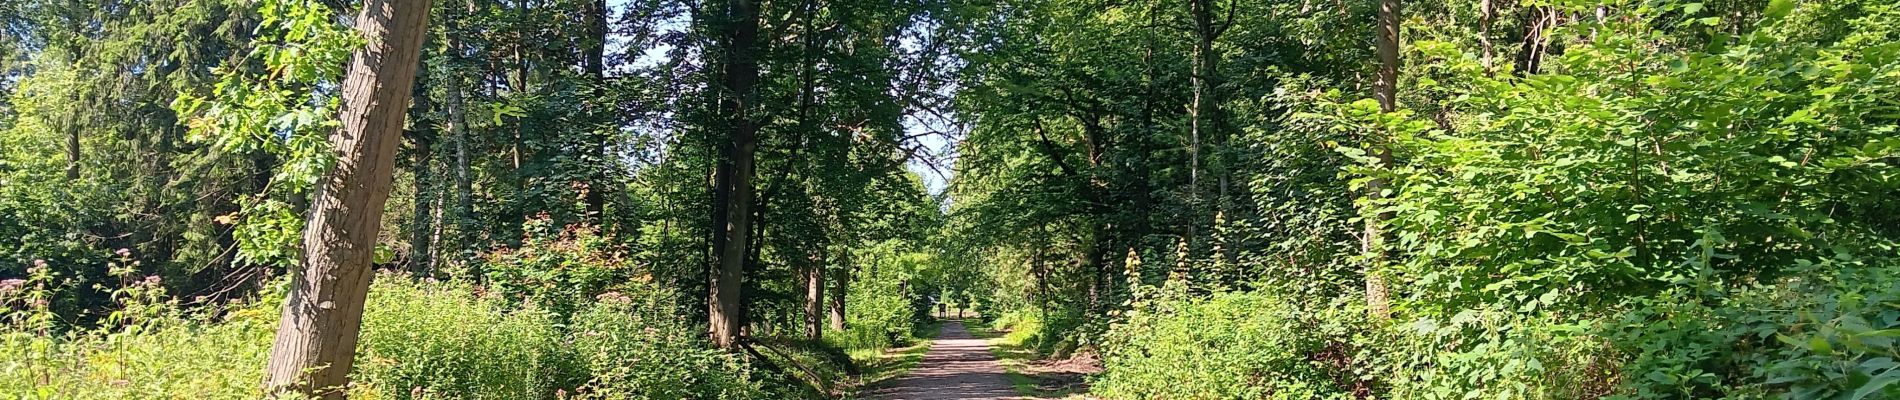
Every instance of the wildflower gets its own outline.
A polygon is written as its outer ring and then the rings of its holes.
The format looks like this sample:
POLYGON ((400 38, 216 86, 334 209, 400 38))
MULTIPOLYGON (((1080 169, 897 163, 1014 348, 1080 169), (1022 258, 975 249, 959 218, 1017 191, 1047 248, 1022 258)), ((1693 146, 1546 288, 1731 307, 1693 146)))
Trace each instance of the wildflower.
POLYGON ((162 282, 162 278, 156 275, 152 275, 146 277, 143 281, 143 285, 153 286, 157 286, 162 282))
POLYGON ((8 297, 16 291, 25 286, 25 280, 21 279, 7 279, 9 280, 0 281, 0 299, 4 299, 8 297))
POLYGON ((127 248, 121 248, 117 250, 116 249, 115 254, 122 258, 126 257, 130 257, 132 251, 127 248))
POLYGON ((608 291, 597 296, 598 301, 606 303, 631 303, 631 299, 627 296, 616 291, 608 291))

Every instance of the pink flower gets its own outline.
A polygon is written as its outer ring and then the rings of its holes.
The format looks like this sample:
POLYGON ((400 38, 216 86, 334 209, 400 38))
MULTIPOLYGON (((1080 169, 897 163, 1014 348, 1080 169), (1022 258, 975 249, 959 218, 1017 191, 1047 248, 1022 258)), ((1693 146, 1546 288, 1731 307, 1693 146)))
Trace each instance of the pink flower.
POLYGON ((3 300, 14 292, 18 290, 25 285, 25 280, 21 279, 7 279, 9 280, 0 281, 0 300, 3 300))
POLYGON ((114 253, 121 257, 130 257, 132 251, 127 248, 121 248, 117 250, 114 253))

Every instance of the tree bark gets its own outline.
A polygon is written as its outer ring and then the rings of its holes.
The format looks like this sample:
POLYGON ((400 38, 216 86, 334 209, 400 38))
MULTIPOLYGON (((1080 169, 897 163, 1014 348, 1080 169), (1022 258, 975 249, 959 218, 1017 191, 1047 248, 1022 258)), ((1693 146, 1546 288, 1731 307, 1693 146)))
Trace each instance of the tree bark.
MULTIPOLYGON (((410 272, 422 277, 432 273, 434 267, 433 240, 435 228, 434 211, 437 184, 431 174, 431 166, 436 149, 437 135, 433 118, 429 113, 434 106, 429 89, 438 84, 438 80, 419 77, 412 91, 412 104, 410 109, 417 117, 412 130, 405 132, 414 147, 411 171, 413 179, 412 212, 408 227, 410 231, 408 260, 410 272)), ((429 55, 424 51, 419 57, 418 68, 427 64, 429 55)))
POLYGON ((293 270, 290 287, 267 366, 265 386, 268 393, 297 392, 326 399, 343 399, 352 366, 367 291, 373 274, 371 268, 384 205, 389 196, 395 167, 394 158, 400 139, 430 7, 430 0, 367 0, 357 18, 357 27, 367 39, 367 45, 355 52, 341 89, 340 129, 330 137, 337 151, 337 164, 319 180, 304 236, 305 254, 302 269, 293 270))
MULTIPOLYGON (((453 227, 451 233, 453 246, 451 258, 454 262, 464 261, 462 251, 470 248, 473 235, 468 228, 472 213, 472 182, 469 163, 467 126, 464 99, 467 81, 461 69, 466 63, 458 20, 461 13, 450 12, 444 22, 443 37, 446 47, 446 83, 444 87, 446 115, 445 127, 449 135, 453 153, 452 177, 454 186, 454 200, 448 220, 453 227)), ((481 276, 479 271, 467 271, 472 278, 481 276)), ((448 6, 449 11, 458 7, 448 6)))
POLYGON ((80 170, 81 150, 79 128, 73 124, 67 125, 66 146, 66 151, 67 165, 65 171, 65 176, 68 181, 77 181, 81 177, 80 170))
POLYGON ((1513 72, 1517 76, 1522 76, 1539 73, 1545 53, 1549 47, 1548 39, 1544 31, 1554 24, 1555 11, 1547 7, 1541 6, 1525 7, 1519 17, 1524 30, 1520 50, 1516 59, 1516 68, 1513 72))
POLYGON ((826 316, 825 305, 825 266, 819 263, 823 260, 812 259, 805 272, 806 295, 804 304, 806 321, 807 338, 814 341, 822 339, 826 316))
POLYGON ((722 39, 724 60, 720 112, 727 128, 727 145, 723 147, 724 156, 720 167, 725 183, 715 190, 725 203, 723 217, 716 217, 715 229, 724 233, 715 239, 712 264, 716 266, 709 283, 709 312, 710 338, 716 346, 728 350, 737 348, 742 322, 743 306, 741 292, 749 241, 751 210, 753 199, 754 154, 757 146, 757 125, 748 113, 756 96, 754 86, 759 76, 759 67, 754 47, 758 46, 759 26, 758 5, 755 0, 726 0, 723 18, 722 39))
POLYGON ((433 251, 431 247, 431 240, 434 230, 432 217, 433 213, 434 177, 430 176, 430 166, 434 151, 433 140, 426 137, 432 134, 421 134, 415 139, 416 157, 412 166, 412 173, 414 177, 414 204, 411 225, 410 252, 411 272, 424 276, 432 273, 434 266, 433 251))
POLYGON ((1218 65, 1220 57, 1213 46, 1222 30, 1214 20, 1216 12, 1214 0, 1189 0, 1190 16, 1193 22, 1194 42, 1191 73, 1192 101, 1189 113, 1190 121, 1190 142, 1189 149, 1190 163, 1189 196, 1190 206, 1187 238, 1190 242, 1190 249, 1198 239, 1196 235, 1197 226, 1200 222, 1201 200, 1200 176, 1206 168, 1215 170, 1218 187, 1216 202, 1224 207, 1227 181, 1224 158, 1225 151, 1218 145, 1223 144, 1221 126, 1218 65), (1210 140, 1216 145, 1212 163, 1203 160, 1203 142, 1210 140))
MULTIPOLYGON (((1378 36, 1376 46, 1376 53, 1379 63, 1376 75, 1374 94, 1383 112, 1392 112, 1396 110, 1396 86, 1399 58, 1399 35, 1401 12, 1400 0, 1382 0, 1378 15, 1378 36)), ((1383 212, 1366 219, 1361 241, 1362 251, 1368 258, 1364 271, 1367 305, 1370 313, 1381 319, 1389 316, 1388 288, 1384 278, 1375 268, 1384 259, 1383 234, 1380 224, 1389 217, 1383 212)), ((1378 168, 1389 169, 1394 164, 1389 146, 1384 142, 1390 138, 1385 133, 1375 133, 1376 137, 1369 138, 1379 161, 1378 168)), ((1366 183, 1367 196, 1376 204, 1381 199, 1388 182, 1382 178, 1375 178, 1366 183)))
POLYGON ((846 299, 850 276, 850 263, 843 263, 830 271, 833 275, 831 282, 834 286, 830 293, 829 321, 831 329, 838 331, 843 331, 847 328, 846 321, 846 299))
MULTIPOLYGON (((597 109, 604 100, 605 72, 605 44, 608 34, 608 14, 609 6, 605 0, 596 0, 590 3, 588 13, 589 30, 584 67, 589 77, 593 80, 592 99, 588 104, 597 109)), ((612 127, 603 124, 592 127, 593 139, 587 149, 594 163, 589 174, 591 182, 586 182, 587 190, 584 198, 586 218, 597 225, 603 223, 605 198, 605 191, 608 185, 605 167, 610 164, 607 157, 609 136, 612 127)), ((595 109, 591 114, 596 118, 596 122, 605 122, 606 110, 595 109)))
POLYGON ((1491 28, 1495 17, 1495 12, 1492 0, 1480 0, 1480 28, 1479 37, 1481 48, 1481 63, 1487 75, 1493 74, 1494 47, 1490 37, 1491 28))

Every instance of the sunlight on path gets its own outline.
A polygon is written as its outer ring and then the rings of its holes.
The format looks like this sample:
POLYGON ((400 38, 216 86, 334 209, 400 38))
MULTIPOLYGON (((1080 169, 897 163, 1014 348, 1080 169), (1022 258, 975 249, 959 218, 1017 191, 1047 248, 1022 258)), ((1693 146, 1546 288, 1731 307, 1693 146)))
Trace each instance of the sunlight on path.
POLYGON ((907 375, 892 382, 888 387, 874 392, 869 398, 891 400, 1011 399, 1024 399, 1011 386, 1003 367, 991 353, 987 341, 973 338, 960 321, 944 321, 940 334, 920 364, 907 375))

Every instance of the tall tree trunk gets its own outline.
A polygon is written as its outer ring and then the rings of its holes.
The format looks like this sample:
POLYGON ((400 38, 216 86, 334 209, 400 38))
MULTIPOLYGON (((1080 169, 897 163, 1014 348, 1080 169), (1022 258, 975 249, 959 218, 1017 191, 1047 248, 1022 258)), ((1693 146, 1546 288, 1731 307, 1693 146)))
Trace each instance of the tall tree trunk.
MULTIPOLYGON (((588 7, 589 31, 585 59, 585 71, 593 81, 592 98, 588 104, 595 109, 590 113, 597 123, 605 122, 606 111, 600 109, 599 103, 604 103, 604 87, 607 82, 604 74, 605 60, 605 43, 608 37, 608 15, 609 7, 606 0, 594 0, 588 7)), ((589 172, 590 181, 586 182, 587 190, 584 200, 586 218, 596 224, 602 224, 604 215, 605 191, 608 187, 606 166, 610 165, 607 152, 612 128, 603 123, 592 127, 594 140, 590 140, 588 151, 594 164, 589 172)))
MULTIPOLYGON (((1374 95, 1384 113, 1396 111, 1396 86, 1399 58, 1399 35, 1401 12, 1401 0, 1382 0, 1378 14, 1376 53, 1379 63, 1376 76, 1374 95)), ((1380 224, 1390 216, 1382 213, 1366 219, 1361 243, 1363 252, 1368 258, 1364 271, 1368 311, 1378 318, 1385 318, 1389 316, 1388 288, 1385 279, 1375 267, 1384 261, 1385 251, 1383 246, 1384 236, 1380 224)), ((1368 140, 1375 147, 1380 169, 1390 169, 1394 163, 1387 140, 1390 136, 1386 133, 1380 132, 1368 140)), ((1376 203, 1383 197, 1382 192, 1388 182, 1382 178, 1376 178, 1369 181, 1366 186, 1367 196, 1376 203)))
POLYGON ((830 283, 834 285, 829 297, 829 321, 831 329, 841 331, 846 329, 846 299, 851 271, 849 262, 845 262, 830 270, 833 275, 830 283))
POLYGON ((414 179, 414 204, 411 225, 410 251, 411 271, 417 274, 425 276, 433 272, 434 266, 433 251, 431 247, 434 232, 433 209, 435 192, 434 187, 435 177, 430 176, 430 166, 434 151, 433 140, 426 138, 431 134, 421 134, 416 138, 415 142, 417 154, 411 169, 414 179))
MULTIPOLYGON (((413 101, 410 110, 417 117, 412 131, 404 132, 414 146, 411 170, 413 181, 412 213, 408 227, 410 231, 409 268, 411 272, 423 276, 433 273, 434 265, 432 242, 435 230, 434 211, 437 184, 431 173, 431 166, 436 148, 435 144, 437 137, 434 120, 430 113, 434 107, 430 88, 440 84, 438 80, 419 76, 411 94, 413 101)), ((428 64, 429 53, 423 52, 419 57, 418 68, 428 64)), ((427 45, 427 35, 423 45, 427 45)))
POLYGON ((1191 244, 1198 241, 1195 233, 1200 222, 1201 208, 1200 177, 1205 169, 1214 168, 1219 190, 1216 203, 1225 203, 1227 181, 1224 171, 1223 153, 1220 127, 1219 90, 1220 82, 1217 68, 1220 56, 1215 50, 1214 44, 1221 32, 1214 18, 1215 8, 1214 0, 1189 0, 1190 14, 1193 22, 1194 44, 1192 55, 1192 72, 1190 76, 1193 97, 1189 114, 1190 120, 1190 176, 1189 185, 1190 205, 1187 237, 1191 244), (1211 140, 1215 145, 1215 155, 1211 163, 1204 160, 1204 143, 1211 140))
POLYGON ((1492 25, 1495 18, 1495 13, 1493 0, 1480 0, 1480 25, 1479 38, 1481 46, 1481 63, 1487 75, 1491 75, 1493 71, 1494 47, 1490 35, 1492 25))
POLYGON ((1545 30, 1554 25, 1556 11, 1547 6, 1534 6, 1521 9, 1520 22, 1524 30, 1520 50, 1517 56, 1515 75, 1522 76, 1538 73, 1549 45, 1545 30))
POLYGON ((807 338, 814 341, 822 339, 825 322, 825 277, 826 269, 820 257, 808 257, 810 265, 805 269, 806 293, 804 304, 806 321, 807 338))
POLYGON ((337 164, 319 180, 304 236, 305 255, 301 269, 295 269, 266 370, 265 386, 270 394, 292 391, 328 399, 342 399, 349 380, 367 291, 373 274, 371 268, 384 205, 389 195, 402 128, 430 8, 430 0, 367 0, 355 22, 368 44, 355 52, 341 89, 340 129, 330 137, 337 152, 337 164))
POLYGON ((80 179, 80 165, 81 153, 79 129, 75 126, 69 126, 66 138, 66 150, 67 165, 65 171, 65 176, 68 181, 80 179))
MULTIPOLYGON (((465 50, 461 41, 460 18, 470 12, 466 7, 457 7, 452 3, 446 6, 445 19, 442 31, 447 55, 444 90, 447 119, 444 124, 452 147, 453 202, 446 220, 452 225, 450 258, 455 264, 465 261, 463 251, 471 248, 475 238, 468 222, 473 218, 472 201, 472 179, 470 173, 466 111, 464 99, 467 81, 462 68, 466 67, 465 50)), ((481 277, 480 271, 470 269, 468 279, 481 277)))
POLYGON ((736 349, 742 324, 743 304, 741 294, 743 274, 748 253, 753 186, 757 125, 748 113, 756 96, 754 87, 759 75, 759 67, 755 52, 758 41, 759 20, 757 0, 726 0, 722 21, 723 66, 719 109, 727 128, 727 144, 721 151, 725 153, 719 169, 725 183, 715 190, 725 204, 723 223, 716 223, 714 229, 724 233, 714 241, 712 264, 716 265, 709 284, 709 313, 710 337, 716 346, 726 349, 736 349))

